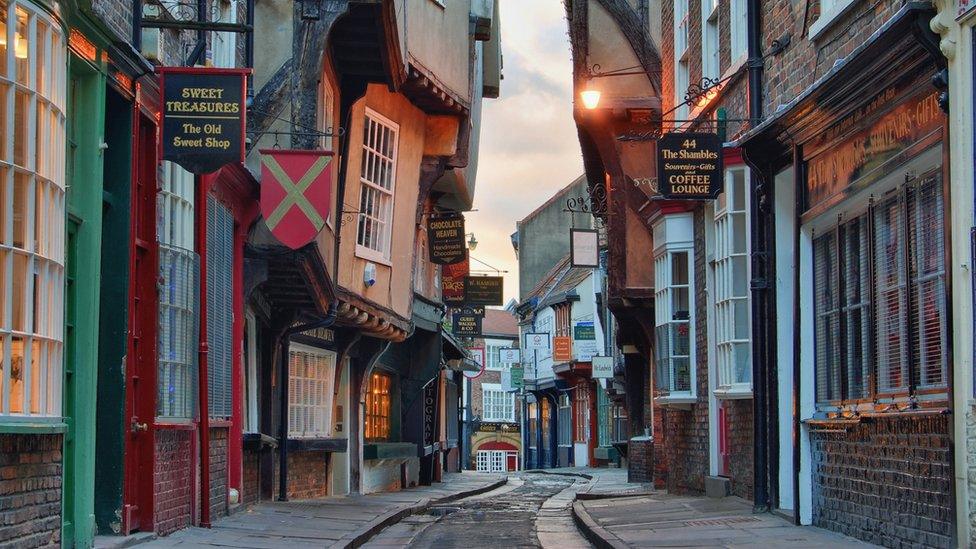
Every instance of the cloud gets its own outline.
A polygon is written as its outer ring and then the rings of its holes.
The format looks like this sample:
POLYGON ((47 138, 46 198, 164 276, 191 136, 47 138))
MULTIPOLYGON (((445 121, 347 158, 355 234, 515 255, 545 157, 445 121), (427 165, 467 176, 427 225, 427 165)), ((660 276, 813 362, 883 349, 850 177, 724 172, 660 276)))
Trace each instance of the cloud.
MULTIPOLYGON (((572 112, 572 68, 564 7, 561 0, 501 0, 502 46, 505 66, 500 98, 486 101, 483 115, 477 189, 474 207, 479 211, 468 213, 467 227, 478 235, 479 245, 473 256, 501 270, 506 270, 505 299, 518 296, 518 266, 510 240, 517 222, 582 173, 582 162, 572 112)), ((474 262, 472 268, 487 268, 474 262)))

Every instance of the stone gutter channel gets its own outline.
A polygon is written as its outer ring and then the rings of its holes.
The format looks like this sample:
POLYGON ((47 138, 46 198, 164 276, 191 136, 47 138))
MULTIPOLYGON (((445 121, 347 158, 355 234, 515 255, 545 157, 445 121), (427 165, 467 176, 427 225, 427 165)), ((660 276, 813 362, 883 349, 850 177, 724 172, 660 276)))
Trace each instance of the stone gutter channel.
MULTIPOLYGON (((526 470, 521 474, 536 474, 569 477, 575 477, 575 482, 544 501, 538 510, 535 521, 535 529, 541 547, 556 549, 592 546, 602 549, 622 549, 630 547, 597 523, 587 512, 579 501, 648 495, 648 491, 632 492, 591 492, 597 485, 592 475, 578 472, 559 472, 539 470, 526 470)), ((334 547, 349 548, 359 547, 367 543, 385 529, 396 524, 413 515, 429 514, 440 516, 449 515, 453 509, 443 509, 439 512, 436 506, 478 496, 483 498, 497 496, 522 486, 523 480, 513 476, 482 488, 434 500, 428 500, 394 511, 376 519, 374 523, 350 535, 349 539, 340 540, 334 547)))

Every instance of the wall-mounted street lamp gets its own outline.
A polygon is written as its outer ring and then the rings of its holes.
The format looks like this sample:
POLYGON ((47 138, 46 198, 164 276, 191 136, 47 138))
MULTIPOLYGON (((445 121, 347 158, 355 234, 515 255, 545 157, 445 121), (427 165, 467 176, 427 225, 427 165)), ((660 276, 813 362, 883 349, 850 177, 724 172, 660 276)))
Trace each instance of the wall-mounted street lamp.
POLYGON ((475 237, 474 233, 472 232, 473 233, 468 233, 464 236, 468 236, 470 237, 467 243, 468 245, 468 250, 473 251, 477 248, 478 242, 475 237))
POLYGON ((583 90, 580 94, 583 105, 587 110, 591 110, 596 109, 599 105, 602 93, 599 89, 594 86, 593 79, 617 76, 625 76, 648 75, 641 65, 619 69, 611 71, 601 72, 601 68, 599 64, 595 64, 587 70, 587 74, 583 77, 584 83, 583 90))

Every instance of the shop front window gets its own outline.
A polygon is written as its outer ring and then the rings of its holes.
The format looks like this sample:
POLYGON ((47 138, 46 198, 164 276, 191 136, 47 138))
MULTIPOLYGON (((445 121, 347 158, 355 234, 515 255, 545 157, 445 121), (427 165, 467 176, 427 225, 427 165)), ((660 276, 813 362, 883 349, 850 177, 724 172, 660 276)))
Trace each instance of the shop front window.
POLYGON ((580 385, 575 388, 574 392, 576 428, 575 437, 575 442, 585 443, 589 441, 590 437, 590 388, 586 385, 580 385))
POLYGON ((694 341, 694 329, 693 314, 694 309, 693 242, 694 233, 691 213, 667 216, 656 223, 654 229, 654 238, 657 243, 654 260, 655 294, 655 354, 657 369, 655 388, 658 397, 666 399, 695 399, 694 347, 690 344, 694 341))
POLYGON ((64 184, 66 138, 64 113, 66 50, 60 26, 43 11, 28 2, 0 2, 0 171, 0 418, 61 416, 61 388, 64 332, 65 189, 64 184))
POLYGON ((368 381, 366 399, 365 436, 366 440, 375 441, 386 441, 390 440, 391 396, 391 388, 392 380, 391 376, 381 373, 373 373, 368 381))
POLYGON ((329 351, 294 343, 289 346, 289 385, 288 389, 289 411, 288 422, 289 438, 308 438, 327 437, 331 434, 333 395, 336 361, 336 353, 329 351))

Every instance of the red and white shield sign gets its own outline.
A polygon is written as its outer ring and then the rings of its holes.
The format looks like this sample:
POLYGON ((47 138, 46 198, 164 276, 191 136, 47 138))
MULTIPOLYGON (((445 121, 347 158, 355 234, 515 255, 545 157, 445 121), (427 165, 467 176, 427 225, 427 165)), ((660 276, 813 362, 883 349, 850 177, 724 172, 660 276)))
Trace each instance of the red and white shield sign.
POLYGON ((283 244, 292 249, 298 249, 313 240, 323 227, 331 209, 332 170, 330 165, 333 159, 333 153, 325 151, 260 149, 262 157, 260 206, 262 214, 272 234, 283 244))

